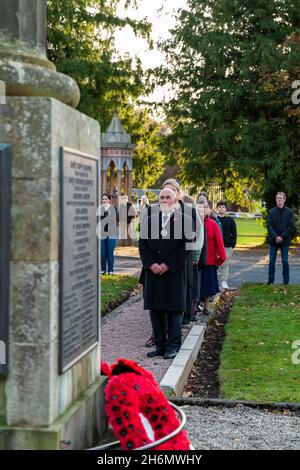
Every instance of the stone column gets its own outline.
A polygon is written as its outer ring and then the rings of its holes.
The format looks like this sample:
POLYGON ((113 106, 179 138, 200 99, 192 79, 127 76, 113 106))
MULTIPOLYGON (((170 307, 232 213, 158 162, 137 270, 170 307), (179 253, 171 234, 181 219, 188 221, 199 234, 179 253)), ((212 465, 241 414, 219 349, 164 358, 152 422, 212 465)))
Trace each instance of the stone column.
POLYGON ((101 192, 102 194, 107 192, 107 172, 106 170, 102 170, 101 173, 101 181, 102 183, 101 188, 101 192))
POLYGON ((77 107, 80 100, 80 92, 77 84, 72 78, 57 72, 55 66, 46 58, 46 0, 1 0, 0 5, 0 81, 5 82, 7 96, 51 96, 73 107, 77 107))
POLYGON ((122 192, 122 170, 118 170, 117 175, 117 183, 118 193, 121 194, 122 192))
POLYGON ((129 195, 128 194, 128 171, 127 167, 124 167, 124 190, 125 194, 129 195))
POLYGON ((129 171, 128 174, 128 197, 131 202, 132 200, 132 196, 133 180, 133 176, 132 171, 129 171))
POLYGON ((115 176, 114 174, 115 166, 113 162, 110 165, 110 193, 111 195, 113 191, 115 186, 115 176))

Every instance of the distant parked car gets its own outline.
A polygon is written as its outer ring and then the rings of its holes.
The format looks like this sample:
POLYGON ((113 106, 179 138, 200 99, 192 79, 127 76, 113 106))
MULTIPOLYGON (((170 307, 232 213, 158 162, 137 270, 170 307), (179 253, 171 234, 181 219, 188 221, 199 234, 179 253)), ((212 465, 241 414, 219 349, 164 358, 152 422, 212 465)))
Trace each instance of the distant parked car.
POLYGON ((232 212, 230 211, 229 210, 228 215, 234 218, 239 218, 241 217, 240 213, 236 212, 232 212))

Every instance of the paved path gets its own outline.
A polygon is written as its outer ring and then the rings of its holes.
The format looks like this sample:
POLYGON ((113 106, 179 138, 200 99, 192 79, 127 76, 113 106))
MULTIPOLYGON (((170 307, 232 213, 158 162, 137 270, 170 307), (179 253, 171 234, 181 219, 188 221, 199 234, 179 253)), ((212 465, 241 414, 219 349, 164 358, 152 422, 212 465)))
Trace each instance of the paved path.
MULTIPOLYGON (((245 282, 266 283, 268 276, 268 256, 262 255, 257 255, 249 256, 242 255, 236 252, 231 260, 230 269, 230 276, 229 278, 231 287, 237 287, 245 282)), ((291 284, 300 284, 300 257, 291 257, 290 262, 290 274, 291 284)), ((276 272, 275 283, 282 283, 282 266, 280 256, 278 256, 276 267, 276 272)))
MULTIPOLYGON (((264 283, 267 281, 268 273, 268 257, 265 252, 252 254, 248 255, 242 252, 236 252, 230 262, 230 270, 229 285, 236 288, 245 282, 253 282, 264 283)), ((116 272, 120 274, 129 274, 138 276, 141 269, 141 264, 139 258, 116 257, 116 262, 115 264, 116 272)), ((300 255, 290 257, 290 274, 291 284, 300 284, 300 255)), ((282 279, 281 275, 282 271, 280 256, 278 256, 276 267, 276 275, 275 282, 281 283, 282 279)))

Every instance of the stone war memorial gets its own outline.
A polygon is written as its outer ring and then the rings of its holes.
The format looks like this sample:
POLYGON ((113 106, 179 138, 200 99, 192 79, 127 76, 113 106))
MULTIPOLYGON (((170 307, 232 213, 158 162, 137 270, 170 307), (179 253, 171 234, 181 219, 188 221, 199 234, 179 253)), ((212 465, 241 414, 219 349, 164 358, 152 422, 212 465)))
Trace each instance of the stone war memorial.
POLYGON ((79 88, 71 78, 57 72, 54 65, 47 60, 45 49, 46 35, 46 0, 0 0, 0 83, 6 94, 0 105, 0 313, 0 449, 85 449, 97 444, 105 427, 104 410, 103 381, 100 376, 100 322, 98 260, 99 252, 96 231, 96 212, 99 201, 100 149, 100 124, 76 110, 80 100, 79 88))

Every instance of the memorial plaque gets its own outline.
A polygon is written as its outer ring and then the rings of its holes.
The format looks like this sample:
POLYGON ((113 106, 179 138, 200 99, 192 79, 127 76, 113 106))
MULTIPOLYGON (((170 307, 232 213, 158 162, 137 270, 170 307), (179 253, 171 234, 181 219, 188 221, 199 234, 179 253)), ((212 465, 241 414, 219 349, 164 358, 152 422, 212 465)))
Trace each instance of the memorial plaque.
POLYGON ((96 216, 99 199, 99 171, 98 158, 69 149, 63 148, 61 154, 61 234, 60 257, 60 374, 65 371, 97 345, 99 338, 99 243, 96 232, 97 220, 96 216))
POLYGON ((0 145, 0 377, 6 378, 8 375, 8 344, 9 322, 9 277, 10 271, 9 267, 10 263, 10 208, 11 204, 10 200, 11 182, 11 149, 9 145, 0 145))

